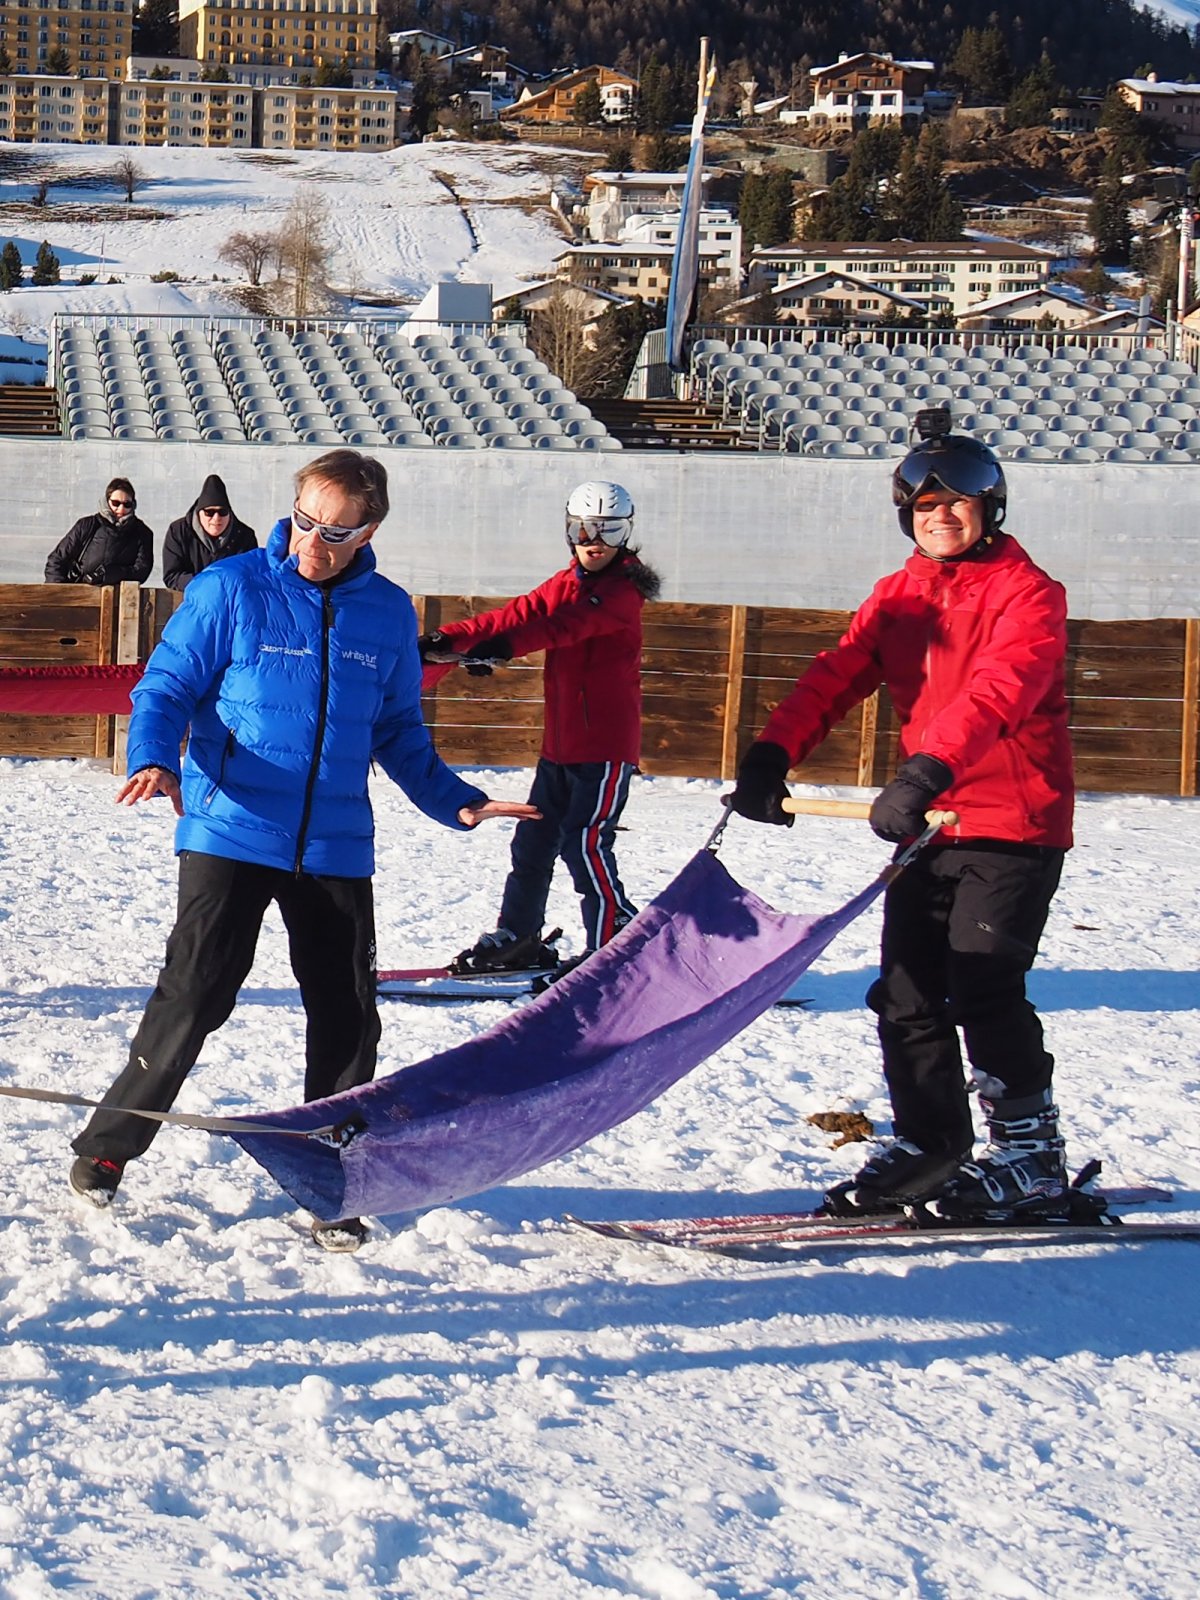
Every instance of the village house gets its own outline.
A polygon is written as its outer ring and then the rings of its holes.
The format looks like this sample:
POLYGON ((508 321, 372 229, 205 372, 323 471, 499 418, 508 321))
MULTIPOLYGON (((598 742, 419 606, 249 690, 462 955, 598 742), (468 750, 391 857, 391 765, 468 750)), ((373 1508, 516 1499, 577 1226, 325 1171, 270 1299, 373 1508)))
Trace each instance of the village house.
POLYGON ((886 53, 865 51, 841 54, 835 63, 810 69, 809 76, 812 103, 808 110, 780 110, 780 122, 806 122, 811 126, 847 126, 879 120, 921 120, 927 112, 926 97, 935 69, 934 63, 922 60, 898 60, 886 53))
POLYGON ((610 67, 594 65, 569 73, 535 91, 526 83, 516 103, 500 112, 503 120, 520 124, 541 125, 574 124, 575 98, 586 85, 594 84, 600 91, 603 121, 611 123, 621 123, 630 120, 637 88, 636 80, 610 67))
POLYGON ((788 278, 759 294, 745 297, 722 307, 721 320, 751 323, 794 323, 802 326, 869 325, 903 316, 924 319, 927 308, 922 301, 840 271, 827 271, 804 278, 788 278))
POLYGON ((1200 150, 1200 84, 1159 81, 1153 73, 1144 78, 1128 78, 1120 80, 1117 85, 1118 92, 1139 115, 1152 119, 1170 131, 1179 150, 1200 150))
MULTIPOLYGON (((584 204, 578 213, 588 238, 596 242, 619 239, 629 219, 642 215, 680 210, 686 174, 679 169, 668 172, 628 172, 596 171, 586 174, 583 180, 584 204)), ((702 180, 704 187, 709 184, 712 174, 705 171, 702 180)))

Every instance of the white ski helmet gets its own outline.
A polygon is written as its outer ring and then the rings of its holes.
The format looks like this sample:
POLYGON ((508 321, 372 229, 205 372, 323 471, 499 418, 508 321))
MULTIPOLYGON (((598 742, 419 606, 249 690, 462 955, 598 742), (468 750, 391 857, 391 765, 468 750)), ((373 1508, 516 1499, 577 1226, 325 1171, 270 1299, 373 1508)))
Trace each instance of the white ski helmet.
POLYGON ((571 492, 566 504, 566 539, 570 548, 590 537, 598 537, 610 546, 625 546, 633 534, 634 504, 627 490, 617 483, 602 481, 588 481, 579 485, 571 492))

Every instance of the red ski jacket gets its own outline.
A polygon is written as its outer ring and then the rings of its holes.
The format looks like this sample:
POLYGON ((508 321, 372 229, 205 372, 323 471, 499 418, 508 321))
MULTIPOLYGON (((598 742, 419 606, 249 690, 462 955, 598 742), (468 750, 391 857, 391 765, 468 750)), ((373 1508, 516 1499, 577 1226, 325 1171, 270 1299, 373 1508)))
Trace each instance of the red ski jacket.
POLYGON ((1041 571, 1013 538, 1002 534, 978 558, 939 562, 916 550, 902 569, 879 582, 835 648, 821 653, 770 717, 761 737, 780 744, 796 763, 802 760, 853 707, 886 682, 901 725, 900 758, 922 752, 942 760, 955 777, 937 803, 960 813, 958 826, 944 830, 950 837, 1024 842, 1066 848, 1072 843, 1073 771, 1065 691, 1066 597, 1064 588, 1041 571))
POLYGON ((642 610, 647 591, 655 586, 653 574, 632 553, 624 552, 598 574, 586 574, 575 562, 528 593, 494 610, 439 628, 461 650, 500 633, 509 640, 515 657, 546 650, 544 673, 545 719, 541 755, 561 764, 606 761, 637 763, 640 755, 642 610))

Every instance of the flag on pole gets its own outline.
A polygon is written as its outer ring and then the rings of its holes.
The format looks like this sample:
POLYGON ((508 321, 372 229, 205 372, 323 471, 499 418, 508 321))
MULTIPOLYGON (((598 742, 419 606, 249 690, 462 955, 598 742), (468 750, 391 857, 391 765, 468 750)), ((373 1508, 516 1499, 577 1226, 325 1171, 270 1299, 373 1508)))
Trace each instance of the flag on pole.
POLYGON ((667 357, 671 369, 677 373, 686 370, 683 350, 686 328, 694 312, 699 274, 699 226, 703 197, 703 133, 709 101, 715 78, 715 61, 708 61, 708 39, 701 41, 700 69, 696 110, 692 124, 689 154, 678 229, 673 258, 667 309, 667 357))

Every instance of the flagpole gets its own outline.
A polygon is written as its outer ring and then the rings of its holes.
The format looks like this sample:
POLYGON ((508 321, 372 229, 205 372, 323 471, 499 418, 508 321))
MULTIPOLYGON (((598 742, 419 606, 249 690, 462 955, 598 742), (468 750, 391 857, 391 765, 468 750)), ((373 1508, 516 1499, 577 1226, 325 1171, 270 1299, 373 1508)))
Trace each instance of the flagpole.
POLYGON ((684 345, 687 326, 694 314, 699 282, 699 225, 703 196, 703 132, 709 99, 715 77, 715 65, 710 59, 708 36, 701 39, 696 110, 692 126, 687 168, 671 272, 666 321, 667 363, 674 373, 686 372, 684 345))

